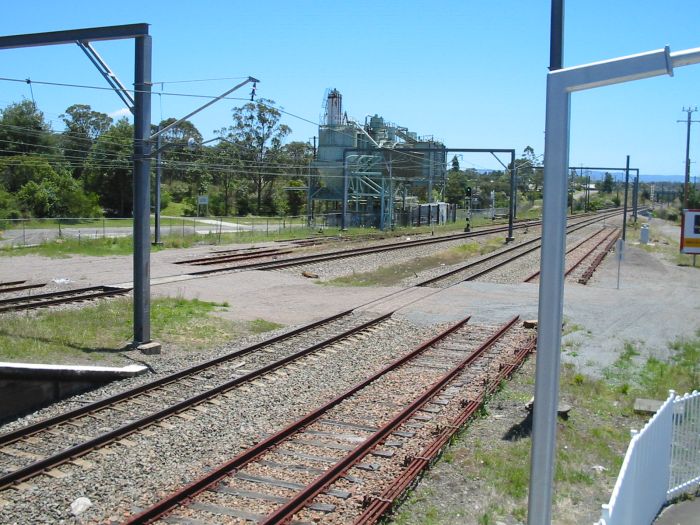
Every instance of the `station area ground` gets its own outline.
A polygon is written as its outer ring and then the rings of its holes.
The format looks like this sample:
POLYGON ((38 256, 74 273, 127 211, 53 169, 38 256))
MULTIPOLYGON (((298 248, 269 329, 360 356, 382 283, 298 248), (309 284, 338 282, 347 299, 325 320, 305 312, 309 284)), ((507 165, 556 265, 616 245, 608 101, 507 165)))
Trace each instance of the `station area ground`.
MULTIPOLYGON (((677 338, 693 336, 700 325, 700 269, 675 265, 660 254, 642 249, 630 235, 620 270, 620 282, 618 290, 618 264, 614 254, 607 256, 587 286, 566 283, 564 320, 581 328, 566 337, 580 350, 573 355, 563 355, 564 361, 571 361, 584 372, 594 375, 615 360, 624 342, 635 342, 640 348, 640 361, 651 355, 664 358, 669 354, 667 344, 677 338)), ((186 271, 186 266, 173 264, 183 259, 206 255, 222 247, 202 246, 184 250, 165 250, 151 254, 152 296, 166 296, 225 303, 230 306, 216 315, 233 320, 246 321, 261 319, 289 326, 307 323, 352 308, 358 308, 401 288, 395 287, 341 287, 321 286, 302 274, 302 269, 279 271, 251 271, 196 277, 176 276, 186 271)), ((468 282, 437 292, 431 288, 416 289, 412 297, 422 299, 399 309, 397 314, 409 317, 413 322, 431 324, 452 321, 470 315, 477 322, 519 315, 525 319, 536 319, 538 304, 538 283, 507 284, 468 282)), ((3 259, 7 264, 0 265, 0 282, 27 278, 34 282, 58 282, 73 286, 110 285, 130 285, 133 277, 131 257, 72 257, 64 259, 51 259, 30 255, 3 259)), ((226 247, 248 248, 250 244, 226 247)))
MULTIPOLYGON (((629 232, 628 243, 619 270, 616 255, 610 253, 587 286, 566 283, 564 317, 567 324, 576 325, 578 329, 563 336, 563 343, 576 348, 577 352, 562 352, 562 361, 572 363, 583 373, 597 376, 617 359, 626 343, 633 342, 640 354, 635 358, 642 362, 650 356, 665 358, 669 356, 669 343, 680 337, 693 337, 700 327, 700 268, 680 267, 665 254, 642 248, 629 232)), ((238 322, 262 319, 288 326, 305 324, 351 308, 377 309, 368 303, 402 289, 397 287, 341 287, 322 286, 303 276, 301 268, 278 271, 251 271, 200 277, 174 277, 187 270, 174 262, 187 258, 206 255, 223 247, 203 246, 184 250, 164 250, 151 255, 152 296, 166 296, 225 303, 230 306, 215 314, 238 322)), ((418 324, 446 323, 471 315, 475 322, 492 322, 519 315, 524 319, 536 319, 538 307, 538 283, 500 284, 485 282, 469 282, 438 291, 432 288, 415 289, 412 299, 421 299, 399 309, 396 315, 403 316, 418 324)), ((35 282, 51 281, 68 282, 74 286, 129 284, 133 279, 131 257, 74 257, 63 259, 49 259, 31 255, 3 259, 0 269, 0 281, 30 279, 35 282)), ((655 523, 666 525, 699 523, 700 499, 668 507, 655 523)), ((224 248, 250 248, 250 244, 224 248)), ((163 351, 163 357, 167 357, 167 346, 163 351)), ((667 226, 658 223, 659 230, 667 226)))

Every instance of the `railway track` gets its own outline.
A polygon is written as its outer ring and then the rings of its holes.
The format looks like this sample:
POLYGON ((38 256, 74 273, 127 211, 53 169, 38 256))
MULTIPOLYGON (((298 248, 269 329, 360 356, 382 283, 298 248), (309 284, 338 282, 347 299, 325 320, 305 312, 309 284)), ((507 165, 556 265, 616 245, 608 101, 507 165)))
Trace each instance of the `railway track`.
POLYGON ((27 284, 27 280, 20 280, 17 281, 0 282, 0 294, 4 293, 8 293, 37 288, 44 287, 47 283, 41 283, 27 284))
POLYGON ((605 256, 611 251, 615 244, 619 235, 619 232, 618 235, 612 235, 608 238, 607 242, 602 250, 601 249, 577 281, 581 284, 587 284, 594 272, 600 264, 605 256))
MULTIPOLYGON (((449 286, 461 282, 475 280, 537 250, 541 248, 541 236, 537 238, 510 246, 468 263, 417 283, 416 286, 434 286, 440 283, 445 283, 449 286)), ((592 225, 603 218, 588 219, 567 227, 567 235, 592 225)))
POLYGON ((42 308, 57 305, 88 301, 100 298, 112 297, 127 294, 132 288, 126 288, 100 285, 63 291, 40 294, 28 295, 3 299, 0 299, 0 313, 42 308))
POLYGON ((280 255, 292 253, 294 250, 290 249, 276 248, 271 249, 263 249, 252 251, 247 250, 243 251, 236 250, 215 252, 210 256, 185 260, 177 261, 174 264, 203 265, 207 265, 220 264, 228 262, 261 258, 275 257, 280 255))
MULTIPOLYGON (((240 264, 190 272, 191 275, 206 275, 229 271, 256 270, 275 270, 315 263, 344 259, 360 256, 406 249, 415 247, 456 241, 508 231, 508 226, 500 226, 477 231, 453 234, 438 237, 434 237, 383 244, 379 246, 374 246, 334 251, 317 254, 305 255, 294 257, 240 264)), ((582 222, 597 221, 618 215, 620 210, 603 214, 587 214, 582 222)), ((515 229, 523 229, 540 225, 542 221, 525 221, 516 225, 515 229)))
MULTIPOLYGON (((602 248, 604 254, 607 254, 612 247, 610 243, 614 244, 619 236, 619 229, 615 228, 611 229, 604 229, 594 233, 566 251, 567 256, 571 255, 586 244, 592 244, 592 247, 586 251, 579 257, 575 259, 566 265, 565 277, 569 277, 573 273, 588 259, 595 253, 602 248)), ((538 270, 526 278, 524 282, 534 282, 539 279, 540 271, 538 270)), ((602 261, 603 256, 597 262, 590 275, 602 261)))
POLYGON ((211 403, 218 399, 224 399, 228 392, 269 375, 277 374, 277 379, 283 376, 284 367, 297 366, 311 355, 342 350, 341 345, 353 337, 363 337, 379 329, 380 325, 391 326, 390 313, 368 319, 354 316, 347 311, 242 349, 80 408, 0 436, 0 466, 3 472, 0 478, 0 490, 24 481, 134 433, 205 403, 211 403), (124 424, 124 420, 132 413, 141 414, 138 418, 124 424), (79 439, 74 438, 77 431, 79 439))
POLYGON ((534 346, 532 338, 506 339, 515 331, 516 317, 487 334, 473 332, 465 318, 332 400, 140 513, 128 519, 125 524, 162 523, 200 524, 229 520, 243 520, 266 524, 289 522, 305 524, 328 520, 337 523, 374 523, 456 431, 469 419, 490 392, 521 363, 534 346), (393 499, 371 495, 378 487, 386 486, 386 479, 395 479, 393 499), (426 456, 416 452, 426 449, 426 456))
MULTIPOLYGON (((249 363, 238 366, 228 366, 228 371, 236 376, 211 387, 208 372, 202 369, 186 380, 187 371, 182 372, 182 381, 176 380, 168 387, 170 376, 143 387, 143 392, 132 400, 133 406, 126 404, 119 409, 108 400, 93 413, 88 407, 60 416, 44 429, 36 427, 32 430, 23 430, 0 437, 0 462, 4 454, 5 463, 24 461, 24 465, 19 469, 3 467, 5 474, 0 479, 0 488, 16 487, 23 481, 42 474, 61 476, 59 466, 68 462, 79 464, 81 457, 99 448, 121 440, 136 432, 148 431, 151 426, 163 424, 166 417, 183 417, 196 406, 225 404, 227 389, 236 388, 248 381, 255 381, 267 375, 272 377, 285 363, 272 359, 268 364, 249 372, 249 363), (89 421, 97 421, 102 426, 116 426, 113 431, 82 439, 89 421), (124 422, 129 411, 150 412, 147 416, 136 421, 124 422), (163 408, 154 407, 149 403, 158 398, 167 406, 163 408), (184 399, 181 394, 186 391, 190 397, 184 399), (172 398, 179 395, 179 399, 173 403, 172 398)), ((323 343, 315 343, 315 350, 305 349, 288 355, 289 363, 304 363, 303 358, 315 352, 323 353, 323 343)), ((445 428, 434 428, 431 443, 426 442, 425 449, 438 450, 442 445, 435 445, 436 440, 443 439, 445 435, 445 428)), ((460 401, 460 415, 470 407, 478 407, 483 397, 471 396, 475 399, 460 401)), ((367 329, 383 322, 389 322, 391 313, 367 321, 367 329)), ((423 458, 429 456, 421 454, 420 458, 414 457, 410 462, 410 470, 415 470, 417 464, 427 465, 423 458)), ((426 370, 434 369, 435 364, 425 360, 419 368, 426 370)), ((368 499, 368 509, 381 506, 384 502, 368 499)), ((229 365, 237 365, 243 354, 229 357, 229 365)), ((401 484, 407 474, 402 474, 397 480, 397 487, 401 484)), ((276 351, 268 347, 268 352, 258 349, 269 356, 276 351)), ((457 414, 449 421, 458 421, 461 416, 457 414)), ((506 370, 510 365, 506 363, 501 369, 506 370)), ((319 340, 317 334, 310 339, 319 340)), ((349 313, 344 311, 338 318, 349 313)), ((277 381, 283 376, 276 375, 277 381)))
MULTIPOLYGON (((319 254, 305 255, 279 260, 264 261, 190 272, 191 275, 204 275, 235 270, 266 270, 279 269, 313 263, 323 262, 397 250, 408 249, 419 246, 443 243, 507 231, 507 226, 477 232, 453 234, 444 236, 392 243, 375 246, 327 252, 319 254)), ((535 225, 535 223, 519 226, 523 228, 535 225)))

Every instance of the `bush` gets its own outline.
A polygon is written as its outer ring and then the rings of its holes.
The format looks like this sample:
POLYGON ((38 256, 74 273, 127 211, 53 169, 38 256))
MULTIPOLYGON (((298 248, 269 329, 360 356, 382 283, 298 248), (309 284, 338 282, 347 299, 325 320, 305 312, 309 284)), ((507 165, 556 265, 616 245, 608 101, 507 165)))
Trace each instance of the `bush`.
POLYGON ((23 185, 17 193, 16 197, 22 208, 36 217, 96 217, 102 215, 102 211, 98 204, 98 198, 95 194, 85 193, 80 181, 74 179, 68 174, 61 175, 54 173, 49 175, 38 183, 32 180, 23 185))
POLYGON ((174 202, 181 203, 186 197, 190 195, 190 189, 189 185, 181 181, 176 181, 169 185, 168 190, 169 194, 171 195, 174 202))
POLYGON ((0 188, 0 219, 16 219, 21 217, 19 206, 15 198, 1 187, 0 188))
POLYGON ((160 202, 160 209, 162 210, 168 207, 172 200, 172 195, 166 190, 162 188, 161 187, 160 202))

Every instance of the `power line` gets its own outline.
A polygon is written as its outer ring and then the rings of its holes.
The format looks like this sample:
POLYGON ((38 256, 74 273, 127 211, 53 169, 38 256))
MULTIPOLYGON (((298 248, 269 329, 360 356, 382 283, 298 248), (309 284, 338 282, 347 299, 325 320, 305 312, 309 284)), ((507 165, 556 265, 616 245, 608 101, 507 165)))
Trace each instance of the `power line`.
POLYGON ((248 76, 242 76, 240 77, 224 77, 201 79, 174 80, 166 81, 153 81, 152 84, 170 84, 187 83, 208 82, 212 81, 233 80, 240 80, 248 78, 248 76))
MULTIPOLYGON (((91 89, 103 91, 114 91, 109 87, 78 84, 34 80, 28 79, 20 79, 5 77, 0 77, 0 81, 31 83, 42 85, 61 87, 70 87, 84 89, 91 89)), ((147 93, 170 96, 211 99, 219 98, 219 96, 190 94, 173 92, 155 92, 142 90, 126 89, 125 91, 132 94, 141 93, 147 93)), ((315 126, 319 125, 318 122, 285 110, 282 107, 258 101, 259 104, 284 114, 315 126)), ((249 101, 248 98, 232 97, 222 97, 221 100, 249 101)), ((390 150, 404 155, 420 158, 420 156, 395 149, 390 150)), ((343 135, 348 133, 340 132, 343 135)))

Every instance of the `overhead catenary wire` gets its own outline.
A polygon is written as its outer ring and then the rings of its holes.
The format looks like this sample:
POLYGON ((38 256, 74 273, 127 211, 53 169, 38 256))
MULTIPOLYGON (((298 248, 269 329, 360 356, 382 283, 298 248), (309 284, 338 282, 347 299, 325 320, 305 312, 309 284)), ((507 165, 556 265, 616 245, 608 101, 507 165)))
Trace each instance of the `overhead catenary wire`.
MULTIPOLYGON (((98 140, 87 137, 64 132, 57 132, 50 130, 41 130, 4 124, 0 124, 0 129, 4 127, 19 131, 32 136, 54 135, 60 138, 69 138, 73 140, 85 142, 91 145, 95 144, 98 140)), ((44 144, 31 144, 31 147, 49 149, 53 148, 65 151, 70 151, 83 153, 83 150, 78 150, 71 148, 67 148, 63 145, 59 144, 48 145, 44 144)), ((398 168, 405 167, 411 167, 415 165, 407 160, 392 159, 391 162, 393 166, 398 168)), ((297 168, 300 166, 307 166, 307 164, 294 164, 262 163, 262 165, 274 166, 276 168, 297 168)), ((238 158, 234 158, 237 162, 254 167, 261 165, 261 161, 238 158)), ((241 145, 227 143, 221 146, 223 149, 232 148, 249 153, 251 150, 241 145)), ((119 148, 129 147, 130 143, 106 141, 105 139, 101 138, 102 143, 119 148)), ((192 152, 173 150, 177 154, 185 154, 192 155, 197 154, 192 152)), ((105 151, 104 154, 118 156, 119 154, 105 151)), ((195 166, 206 168, 207 164, 200 163, 195 166)), ((434 165, 442 165, 438 161, 434 165)), ((13 142, 16 144, 23 144, 19 142, 13 142)), ((189 165, 194 166, 194 162, 189 165)))
MULTIPOLYGON (((103 91, 114 91, 111 87, 78 84, 59 82, 43 81, 27 79, 19 79, 7 77, 0 77, 0 81, 37 83, 35 84, 62 87, 68 87, 84 89, 93 89, 103 91)), ((220 98, 219 96, 170 92, 158 91, 157 95, 211 99, 220 98)), ((281 113, 311 124, 315 126, 319 123, 291 112, 285 110, 278 106, 262 103, 265 106, 280 112, 281 113)), ((422 158, 422 156, 416 153, 402 152, 395 149, 390 149, 398 154, 422 158)), ((142 90, 128 89, 124 91, 132 94, 141 93, 153 93, 150 91, 142 90)), ((221 97, 224 100, 249 101, 249 98, 233 97, 221 97)))
MULTIPOLYGON (((18 79, 6 77, 0 77, 1 81, 35 83, 43 85, 80 88, 85 89, 92 89, 104 91, 113 91, 110 87, 88 85, 34 80, 28 79, 18 79)), ((425 157, 422 153, 402 151, 398 148, 385 147, 377 150, 386 152, 411 158, 424 164, 428 163, 428 167, 439 168, 444 168, 446 163, 438 160, 432 161, 425 157)), ((210 95, 203 95, 160 91, 152 94, 157 94, 162 102, 162 95, 171 96, 201 98, 213 99, 218 98, 225 100, 248 101, 248 98, 234 97, 222 97, 210 95)), ((258 101, 261 104, 267 107, 289 116, 314 125, 318 125, 318 122, 306 118, 294 113, 285 110, 280 106, 258 101)), ((167 81, 152 82, 154 84, 200 82, 218 79, 192 79, 194 80, 167 81)), ((126 91, 133 94, 140 92, 149 92, 147 91, 131 89, 126 91)), ((486 169, 488 168, 479 167, 475 164, 466 162, 478 169, 486 169)), ((236 79, 240 77, 223 77, 221 79, 236 79)), ((360 126, 356 122, 354 126, 360 126)))
MULTIPOLYGON (((71 87, 85 89, 92 89, 104 91, 112 91, 111 87, 78 84, 59 82, 42 81, 27 79, 20 79, 5 77, 0 77, 0 81, 36 83, 36 84, 62 87, 71 87)), ((169 96, 199 98, 214 99, 220 97, 213 95, 206 95, 160 91, 156 93, 149 91, 130 89, 126 89, 127 92, 134 94, 141 92, 169 96)), ((277 105, 262 103, 265 106, 297 119, 315 126, 319 124, 318 122, 288 111, 277 105)), ((152 84, 165 84, 201 82, 219 80, 236 80, 249 77, 221 77, 212 79, 200 79, 169 81, 162 81, 152 82, 152 84)), ((390 151, 397 154, 413 157, 417 160, 425 160, 420 153, 400 151, 400 149, 390 148, 380 148, 380 150, 390 151)), ((235 97, 221 97, 222 100, 250 101, 249 98, 235 97)), ((445 165, 437 160, 434 164, 440 166, 445 165)), ((355 126, 360 126, 356 122, 355 126)))
MULTIPOLYGON (((35 81, 28 79, 23 80, 4 77, 0 77, 0 80, 14 82, 33 82, 38 84, 55 86, 80 88, 87 89, 94 89, 106 91, 112 91, 112 88, 101 86, 95 86, 43 81, 35 81)), ((156 93, 158 95, 187 97, 229 100, 248 101, 248 98, 232 97, 226 97, 166 92, 161 91, 156 93)), ((415 152, 406 152, 396 148, 379 148, 380 151, 389 151, 396 154, 405 156, 424 163, 426 159, 421 153, 415 152)), ((275 110, 281 113, 314 125, 319 123, 285 110, 280 107, 258 101, 258 103, 275 110)), ((436 160, 435 162, 428 161, 430 166, 437 168, 444 168, 445 163, 436 160)), ((124 90, 133 94, 140 92, 148 93, 148 91, 138 90, 124 90)), ((166 82, 155 82, 158 83, 163 84, 166 82)), ((360 126, 356 122, 355 126, 360 126)), ((162 96, 160 99, 162 104, 162 96)), ((339 133, 345 134, 343 131, 339 133)))

